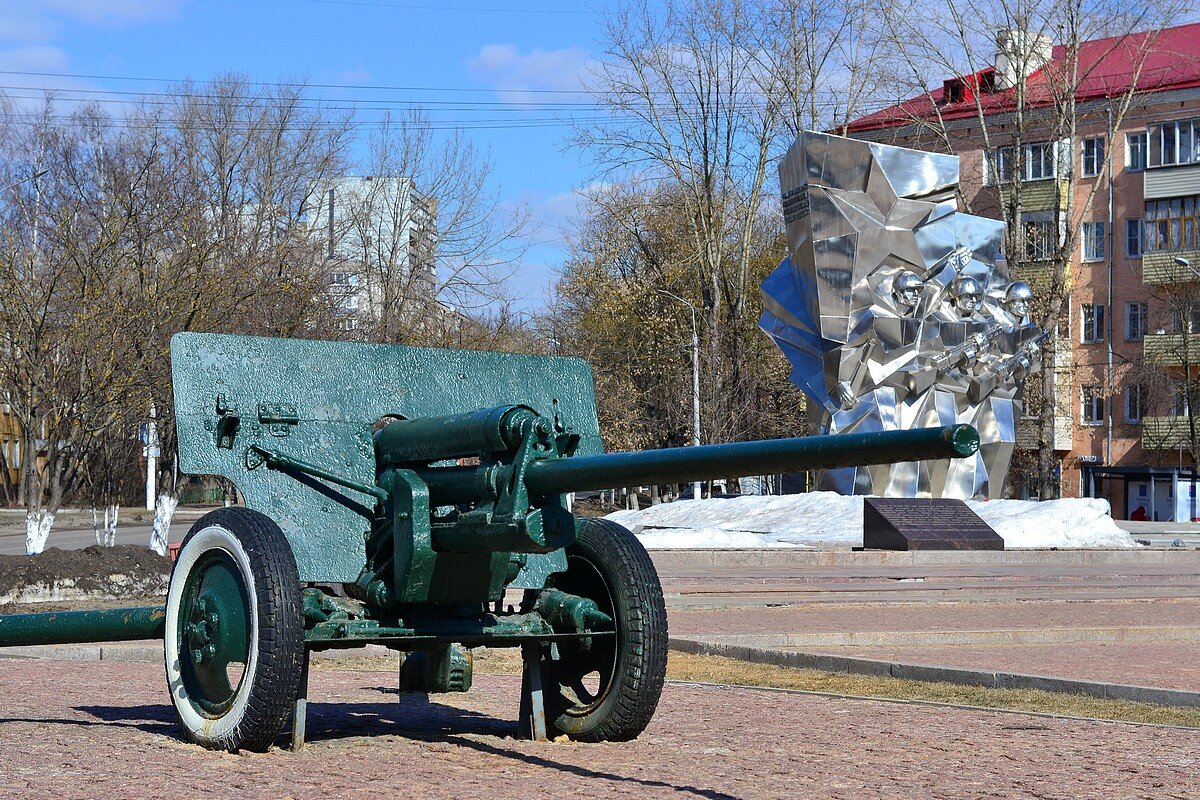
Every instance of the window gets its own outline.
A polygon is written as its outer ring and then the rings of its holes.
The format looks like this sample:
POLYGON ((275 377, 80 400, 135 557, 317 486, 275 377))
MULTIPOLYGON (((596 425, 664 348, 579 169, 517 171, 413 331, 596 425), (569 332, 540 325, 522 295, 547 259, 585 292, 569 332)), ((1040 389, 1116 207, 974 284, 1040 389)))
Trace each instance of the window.
POLYGON ((1148 319, 1148 304, 1144 302, 1126 302, 1125 307, 1125 341, 1138 341, 1143 339, 1147 331, 1148 319))
POLYGON ((1104 420, 1104 399, 1101 385, 1084 385, 1082 389, 1081 423, 1085 425, 1101 425, 1104 420))
POLYGON ((1126 170, 1133 172, 1144 171, 1148 161, 1148 145, 1146 132, 1126 134, 1126 170))
POLYGON ((1197 218, 1200 207, 1200 195, 1157 200, 1145 201, 1145 226, 1143 246, 1145 251, 1176 251, 1200 249, 1200 225, 1197 218))
POLYGON ((1089 343, 1103 341, 1105 337, 1104 326, 1105 306, 1096 304, 1082 304, 1082 343, 1089 343))
POLYGON ((1052 258, 1055 249, 1056 239, 1055 224, 1053 220, 1027 220, 1025 221, 1026 241, 1026 259, 1031 261, 1046 260, 1052 258))
POLYGON ((1185 332, 1191 334, 1200 333, 1200 306, 1186 302, 1171 308, 1171 334, 1180 334, 1185 332), (1186 331, 1184 324, 1187 320, 1186 331))
POLYGON ((996 185, 1012 180, 1015 157, 1014 146, 1005 146, 997 148, 988 160, 988 184, 996 185))
POLYGON ((1040 143, 1025 146, 1025 179, 1030 180, 1036 180, 1054 177, 1056 173, 1055 168, 1055 156, 1053 143, 1040 143))
POLYGON ((1188 416, 1188 407, 1186 387, 1182 384, 1177 384, 1173 390, 1170 411, 1170 416, 1175 417, 1184 417, 1188 416))
POLYGON ((1083 260, 1087 262, 1103 261, 1106 254, 1106 224, 1102 222, 1087 222, 1082 224, 1082 232, 1083 260))
POLYGON ((1126 255, 1130 258, 1140 258, 1144 252, 1143 221, 1140 219, 1126 219, 1126 255))
POLYGON ((1103 168, 1105 156, 1105 141, 1103 137, 1083 138, 1081 158, 1082 175, 1086 177, 1098 176, 1103 168))
MULTIPOLYGON (((1023 145, 1021 156, 1022 165, 1019 174, 1016 170, 1016 146, 1009 145, 995 148, 988 161, 987 183, 995 185, 1010 181, 1018 174, 1025 181, 1048 179, 1069 172, 1071 163, 1069 140, 1058 142, 1044 142, 1023 145)), ((1100 139, 1101 163, 1103 160, 1103 140, 1100 139)))
POLYGON ((1138 424, 1142 421, 1143 409, 1146 404, 1146 394, 1145 387, 1140 384, 1130 386, 1126 387, 1125 394, 1125 419, 1127 423, 1138 424))
POLYGON ((1200 162, 1200 119, 1193 119, 1163 123, 1151 126, 1149 141, 1150 166, 1167 166, 1200 162))

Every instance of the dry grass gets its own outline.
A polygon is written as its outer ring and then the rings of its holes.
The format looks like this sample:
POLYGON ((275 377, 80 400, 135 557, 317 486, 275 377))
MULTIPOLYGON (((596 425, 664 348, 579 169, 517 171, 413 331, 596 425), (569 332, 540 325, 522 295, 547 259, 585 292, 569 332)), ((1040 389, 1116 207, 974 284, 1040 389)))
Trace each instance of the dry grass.
POLYGON ((672 652, 669 659, 668 674, 669 679, 811 691, 894 700, 921 701, 1142 723, 1175 725, 1200 728, 1200 710, 1095 698, 1083 695, 1037 690, 998 689, 811 670, 750 663, 722 657, 696 655, 672 652))
MULTIPOLYGON (((712 683, 818 692, 890 700, 919 701, 1147 724, 1161 724, 1200 728, 1200 710, 1094 698, 1088 696, 1036 690, 996 689, 755 664, 728 658, 670 652, 667 674, 669 680, 712 683)), ((479 648, 474 651, 475 670, 482 674, 515 674, 520 672, 520 650, 479 648)), ((316 668, 385 670, 398 668, 399 656, 365 656, 313 661, 316 668)))

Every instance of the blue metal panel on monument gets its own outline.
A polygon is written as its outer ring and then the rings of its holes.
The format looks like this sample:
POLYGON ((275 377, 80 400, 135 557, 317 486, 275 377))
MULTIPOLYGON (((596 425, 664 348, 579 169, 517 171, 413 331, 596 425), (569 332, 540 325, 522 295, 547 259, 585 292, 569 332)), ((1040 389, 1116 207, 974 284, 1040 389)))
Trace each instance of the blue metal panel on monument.
POLYGON ((366 561, 364 538, 371 527, 377 494, 372 426, 383 417, 423 418, 470 412, 491 406, 525 405, 548 419, 562 418, 581 437, 577 451, 581 456, 602 453, 590 367, 580 359, 384 345, 189 333, 173 337, 171 348, 180 466, 185 473, 220 475, 235 483, 249 508, 262 512, 279 524, 292 547, 302 581, 354 582, 366 561), (332 486, 308 475, 261 468, 267 452, 317 469, 347 485, 332 486))
POLYGON ((901 550, 1004 550, 1004 540, 961 500, 941 498, 885 498, 872 497, 864 499, 864 529, 863 548, 868 549, 901 550))

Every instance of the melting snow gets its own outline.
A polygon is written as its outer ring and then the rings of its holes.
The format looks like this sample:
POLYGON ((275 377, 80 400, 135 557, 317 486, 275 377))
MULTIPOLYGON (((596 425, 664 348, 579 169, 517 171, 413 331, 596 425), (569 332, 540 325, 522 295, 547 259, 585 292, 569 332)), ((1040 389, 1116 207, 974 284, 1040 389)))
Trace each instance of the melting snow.
MULTIPOLYGON (((607 517, 631 529, 648 549, 685 548, 846 547, 862 545, 863 498, 825 491, 783 496, 759 496, 673 501, 637 511, 619 511, 607 517)), ((1043 502, 1014 500, 968 501, 968 505, 1004 539, 1007 548, 1096 548, 1137 547, 1132 538, 1112 521, 1107 500, 1070 498, 1043 502)))

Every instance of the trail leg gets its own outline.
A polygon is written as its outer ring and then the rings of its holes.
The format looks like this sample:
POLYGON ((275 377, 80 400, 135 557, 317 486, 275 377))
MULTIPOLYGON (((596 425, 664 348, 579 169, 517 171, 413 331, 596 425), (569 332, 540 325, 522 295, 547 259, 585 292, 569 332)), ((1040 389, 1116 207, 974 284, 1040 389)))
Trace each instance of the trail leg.
POLYGON ((522 645, 523 666, 521 700, 519 719, 519 738, 536 741, 548 741, 544 691, 544 673, 542 648, 540 644, 534 643, 522 645))
POLYGON ((301 750, 305 743, 307 704, 309 673, 309 651, 305 648, 304 653, 300 686, 293 710, 292 719, 292 727, 291 750, 296 753, 301 750))

